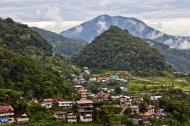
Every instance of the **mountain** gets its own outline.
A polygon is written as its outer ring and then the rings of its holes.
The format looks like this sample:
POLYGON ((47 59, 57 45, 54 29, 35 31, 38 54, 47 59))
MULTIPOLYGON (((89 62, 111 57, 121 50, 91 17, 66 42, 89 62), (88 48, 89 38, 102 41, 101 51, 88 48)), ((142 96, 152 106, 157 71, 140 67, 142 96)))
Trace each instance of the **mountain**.
POLYGON ((54 47, 54 51, 58 53, 67 57, 70 57, 78 53, 87 43, 87 42, 81 39, 73 38, 67 38, 53 32, 52 32, 42 29, 35 27, 32 28, 32 29, 37 32, 46 40, 54 47))
MULTIPOLYGON (((61 97, 70 98, 72 89, 72 83, 70 80, 70 74, 74 73, 78 71, 76 67, 69 62, 63 57, 59 55, 53 53, 51 45, 36 32, 34 32, 31 28, 27 26, 13 21, 11 18, 3 19, 0 18, 0 92, 4 92, 4 90, 12 91, 21 92, 22 96, 23 97, 29 100, 33 98, 37 98, 40 99, 50 97, 60 96, 61 97)), ((8 95, 7 94, 3 101, 1 96, 1 102, 6 102, 8 95)))
POLYGON ((162 54, 165 58, 167 63, 172 66, 175 70, 181 72, 185 72, 189 73, 190 71, 190 50, 178 50, 174 48, 170 48, 170 47, 164 44, 160 43, 150 40, 144 40, 146 41, 148 41, 146 42, 150 44, 150 46, 154 48, 162 54))
POLYGON ((111 26, 110 29, 109 29, 96 38, 93 42, 89 44, 85 47, 83 49, 77 56, 73 58, 73 62, 81 66, 86 66, 90 68, 98 69, 102 70, 106 69, 111 70, 125 70, 130 72, 136 75, 146 76, 153 75, 160 75, 167 71, 170 71, 170 68, 166 65, 164 57, 158 52, 141 39, 136 37, 134 37, 128 33, 128 31, 123 30, 115 26, 111 26))
POLYGON ((143 22, 139 20, 134 18, 130 18, 119 16, 113 16, 105 15, 101 15, 89 21, 82 23, 82 24, 60 33, 62 36, 74 38, 80 38, 89 42, 90 42, 95 39, 95 37, 99 35, 103 32, 107 30, 111 26, 117 26, 123 29, 127 29, 131 35, 132 34, 134 36, 146 39, 154 40, 155 41, 166 44, 167 45, 171 47, 169 48, 184 49, 190 49, 190 37, 174 36, 163 33, 150 27, 143 22))
POLYGON ((19 23, 15 23, 11 18, 3 19, 0 18, 0 44, 1 44, 12 50, 14 50, 20 52, 26 52, 30 50, 30 51, 35 48, 35 49, 39 51, 47 54, 51 54, 52 52, 52 46, 47 43, 44 39, 40 37, 40 35, 35 32, 31 31, 33 30, 29 28, 25 25, 19 23))

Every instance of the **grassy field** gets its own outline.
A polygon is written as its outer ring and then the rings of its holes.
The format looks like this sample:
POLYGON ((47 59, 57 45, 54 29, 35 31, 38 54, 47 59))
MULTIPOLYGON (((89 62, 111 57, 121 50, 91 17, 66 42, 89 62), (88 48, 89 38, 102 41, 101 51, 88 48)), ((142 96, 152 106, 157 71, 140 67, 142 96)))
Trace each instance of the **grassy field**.
POLYGON ((161 89, 168 88, 172 87, 177 88, 184 90, 190 90, 190 83, 184 78, 186 77, 175 77, 171 76, 161 77, 134 77, 129 73, 125 71, 105 71, 103 72, 95 75, 98 76, 104 76, 117 75, 122 78, 129 79, 129 80, 128 84, 121 84, 111 85, 105 84, 100 86, 102 87, 106 87, 113 88, 116 86, 121 86, 126 87, 130 90, 128 91, 143 91, 150 90, 161 89))
POLYGON ((135 77, 130 79, 128 85, 128 89, 131 91, 151 90, 152 88, 152 90, 156 89, 167 88, 171 87, 178 88, 185 90, 190 90, 190 85, 185 78, 179 77, 178 78, 174 77, 147 77, 143 78, 139 77, 135 77))

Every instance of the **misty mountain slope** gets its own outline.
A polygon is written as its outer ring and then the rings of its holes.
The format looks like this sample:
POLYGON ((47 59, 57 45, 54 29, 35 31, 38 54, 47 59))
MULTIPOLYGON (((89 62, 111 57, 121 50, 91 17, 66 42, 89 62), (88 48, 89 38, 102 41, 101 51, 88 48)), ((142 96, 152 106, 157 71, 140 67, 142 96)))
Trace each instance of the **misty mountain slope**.
POLYGON ((169 48, 169 46, 165 45, 164 44, 149 40, 146 40, 150 45, 151 46, 161 53, 165 58, 167 63, 173 67, 176 71, 185 72, 189 73, 190 71, 190 50, 178 50, 173 48, 169 48))
POLYGON ((62 55, 64 55, 68 57, 70 57, 78 53, 87 43, 87 42, 81 39, 71 38, 67 38, 53 32, 42 29, 35 27, 32 28, 32 29, 37 32, 46 40, 54 47, 54 51, 62 55))
POLYGON ((180 49, 190 49, 190 37, 172 36, 161 32, 150 27, 143 22, 139 20, 134 18, 130 18, 119 16, 112 16, 106 15, 102 15, 81 24, 82 25, 77 26, 65 31, 61 32, 61 35, 67 37, 76 38, 80 38, 89 42, 91 42, 95 37, 99 35, 103 32, 107 30, 111 26, 117 26, 123 29, 127 29, 128 30, 130 34, 134 35, 134 36, 146 39, 149 39, 163 43, 170 46, 170 47, 180 49))
POLYGON ((77 56, 73 57, 73 62, 74 62, 81 66, 88 66, 89 68, 93 68, 99 70, 124 70, 128 71, 133 74, 142 76, 157 75, 162 75, 162 74, 171 70, 167 65, 164 58, 159 52, 152 48, 145 42, 141 39, 133 36, 128 33, 128 31, 123 30, 118 27, 114 26, 113 26, 108 29, 108 30, 104 32, 99 36, 91 43, 84 47, 80 53, 77 56))

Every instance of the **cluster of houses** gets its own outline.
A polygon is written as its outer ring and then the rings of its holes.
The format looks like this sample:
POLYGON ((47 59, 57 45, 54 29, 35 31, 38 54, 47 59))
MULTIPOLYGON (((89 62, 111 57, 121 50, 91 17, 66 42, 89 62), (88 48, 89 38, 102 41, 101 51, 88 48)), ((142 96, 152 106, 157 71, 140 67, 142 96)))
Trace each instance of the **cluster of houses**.
MULTIPOLYGON (((140 112, 140 104, 143 100, 143 98, 136 98, 128 96, 124 96, 120 95, 122 96, 114 97, 112 98, 119 99, 120 103, 120 106, 122 106, 126 108, 130 108, 132 117, 132 121, 134 125, 140 125, 138 124, 146 126, 151 124, 150 120, 155 118, 158 119, 165 118, 163 117, 167 114, 164 111, 164 109, 160 108, 150 104, 151 105, 148 105, 144 111, 145 112, 140 112)), ((158 102, 158 100, 163 96, 150 96, 149 100, 158 102)))
MULTIPOLYGON (((65 100, 61 98, 51 98, 43 99, 41 102, 41 106, 45 107, 45 108, 54 110, 54 112, 53 116, 59 121, 65 121, 70 123, 81 122, 89 122, 93 121, 94 114, 93 110, 97 110, 93 106, 94 102, 109 102, 115 100, 119 101, 120 102, 116 105, 124 109, 122 110, 121 115, 124 111, 124 110, 128 108, 132 112, 130 112, 132 119, 133 124, 136 125, 149 125, 151 124, 150 120, 154 118, 158 119, 162 118, 166 115, 164 111, 164 109, 159 108, 153 105, 149 104, 144 111, 140 111, 140 104, 143 100, 142 96, 137 98, 136 97, 121 95, 118 96, 112 95, 115 90, 116 89, 102 88, 98 88, 98 92, 94 94, 86 89, 84 84, 91 82, 95 84, 96 83, 110 83, 114 82, 121 83, 127 83, 127 80, 120 78, 117 76, 102 76, 90 77, 90 72, 88 68, 84 67, 82 71, 78 76, 76 75, 72 75, 73 81, 75 84, 75 91, 80 95, 81 99, 81 100, 77 101, 73 101, 65 100), (93 101, 87 99, 94 99, 93 101)), ((10 105, 0 105, 0 123, 10 123, 17 122, 22 123, 30 121, 28 117, 25 113, 20 116, 21 117, 15 118, 14 117, 14 110, 12 106, 10 105)), ((158 101, 163 96, 154 96, 150 95, 149 100, 154 101, 158 101)), ((128 89, 125 87, 120 87, 121 91, 124 92, 128 92, 128 89)))
POLYGON ((89 94, 87 89, 86 89, 81 85, 75 85, 75 91, 79 94, 81 98, 85 98, 89 95, 86 94, 89 94))
POLYGON ((139 125, 139 124, 143 125, 142 124, 146 126, 146 125, 150 125, 151 124, 150 120, 155 118, 158 119, 163 118, 166 114, 164 113, 164 109, 156 108, 156 106, 150 105, 146 108, 146 111, 142 113, 139 112, 139 106, 130 106, 130 107, 132 111, 132 113, 134 116, 132 120, 134 125, 139 125))
POLYGON ((116 82, 121 83, 127 83, 127 80, 124 79, 119 77, 120 76, 114 75, 112 76, 101 76, 91 77, 89 81, 91 82, 95 82, 108 83, 116 82))
MULTIPOLYGON (((46 99, 43 99, 42 103, 41 101, 41 106, 45 107, 48 109, 54 109, 55 111, 53 116, 59 121, 66 121, 71 123, 78 122, 89 122, 93 121, 93 102, 92 100, 88 100, 85 98, 80 99, 82 100, 76 101, 71 101, 65 100, 61 98, 50 98, 46 99)), ((124 95, 116 96, 109 96, 102 92, 97 95, 99 96, 102 101, 117 100, 119 100, 119 106, 123 108, 124 109, 129 108, 131 111, 133 125, 140 125, 138 124, 144 125, 149 125, 151 124, 150 120, 154 118, 161 119, 159 118, 164 118, 165 114, 164 109, 156 107, 157 106, 151 105, 151 104, 147 106, 144 112, 140 112, 140 102, 143 101, 143 98, 136 98, 129 96, 122 96, 124 95), (102 99, 102 97, 106 98, 107 99, 102 99)), ((0 123, 12 123, 17 122, 22 123, 30 121, 28 117, 25 113, 20 116, 21 117, 14 118, 14 110, 12 106, 10 105, 0 105, 0 123)), ((154 101, 158 101, 162 96, 152 96, 151 95, 150 100, 154 101)))
POLYGON ((3 104, 1 105, 0 106, 0 124, 13 123, 15 122, 20 123, 24 123, 29 121, 29 119, 27 115, 26 113, 25 115, 25 113, 20 116, 16 118, 14 116, 14 109, 11 105, 3 104))
MULTIPOLYGON (((75 85, 75 90, 80 94, 81 98, 91 98, 95 99, 96 102, 108 102, 114 100, 119 100, 119 104, 118 105, 123 108, 128 108, 131 110, 132 120, 133 124, 136 125, 140 125, 138 124, 145 125, 150 125, 151 123, 151 119, 155 118, 159 119, 164 117, 166 115, 163 109, 150 104, 151 105, 148 105, 144 112, 140 112, 140 104, 143 100, 143 97, 128 96, 122 95, 117 96, 113 95, 112 96, 110 92, 113 90, 106 88, 100 88, 98 92, 95 94, 91 93, 86 89, 85 89, 83 85, 75 85)), ((93 113, 92 114, 92 109, 90 109, 88 114, 87 111, 78 111, 79 113, 81 112, 85 112, 78 115, 80 115, 80 119, 82 122, 86 122, 82 116, 83 115, 89 115, 85 117, 87 118, 87 117, 89 118, 88 121, 92 121, 92 117, 93 113)), ((158 102, 161 97, 162 99, 162 96, 154 95, 150 95, 149 98, 150 101, 153 101, 158 102)), ((80 109, 82 106, 77 105, 82 102, 75 102, 75 103, 80 109)), ((122 90, 126 90, 127 92, 127 89, 120 87, 122 90)), ((87 110, 87 108, 85 109, 81 109, 83 110, 87 110)), ((85 102, 87 101, 82 101, 85 102)), ((93 103, 92 101, 90 102, 93 103)), ((91 104, 90 106, 92 107, 91 104)), ((68 121, 69 123, 69 120, 68 121)))
MULTIPOLYGON (((97 100, 95 101, 105 102, 103 101, 108 101, 110 100, 110 96, 112 98, 116 96, 111 96, 111 92, 112 93, 115 92, 115 89, 109 88, 111 89, 107 88, 100 88, 96 89, 99 91, 95 94, 93 93, 84 88, 84 86, 80 85, 75 85, 75 91, 79 94, 81 98, 92 98, 97 100)), ((126 92, 129 90, 125 87, 120 87, 120 88, 122 92, 126 92)))
POLYGON ((78 85, 82 85, 87 83, 89 78, 90 78, 91 73, 90 72, 88 68, 89 67, 84 67, 79 75, 74 75, 76 74, 71 75, 72 77, 72 81, 73 79, 74 84, 78 85))
POLYGON ((127 83, 127 80, 119 77, 120 76, 115 75, 111 76, 95 76, 91 77, 91 74, 88 68, 89 67, 84 67, 81 72, 78 76, 74 74, 72 75, 72 79, 74 83, 74 84, 78 85, 82 85, 88 83, 86 82, 91 83, 110 83, 114 82, 121 83, 127 83))
POLYGON ((57 108, 57 112, 54 113, 54 116, 57 120, 62 121, 66 121, 71 123, 80 121, 81 122, 89 122, 93 121, 93 102, 92 100, 82 99, 78 101, 70 101, 64 100, 60 98, 51 98, 47 99, 43 99, 42 103, 41 101, 41 106, 45 107, 49 109, 57 108), (75 112, 74 107, 77 108, 75 112))
MULTIPOLYGON (((71 101, 65 100, 61 98, 53 98, 43 99, 41 103, 41 106, 45 107, 45 108, 54 110, 54 112, 53 116, 59 121, 65 121, 70 123, 83 122, 93 122, 94 112, 93 110, 97 110, 93 107, 94 102, 91 100, 86 99, 90 97, 91 97, 95 98, 97 102, 108 102, 114 100, 118 100, 119 102, 117 106, 123 108, 122 112, 120 114, 126 109, 130 109, 130 114, 132 118, 132 121, 134 125, 142 125, 146 126, 151 125, 151 120, 156 118, 157 119, 163 119, 166 114, 163 109, 158 107, 151 104, 148 105, 144 111, 140 111, 140 104, 143 100, 143 98, 141 97, 131 96, 127 96, 123 95, 115 96, 110 95, 107 91, 103 90, 99 92, 96 94, 90 95, 85 88, 81 85, 76 85, 75 88, 77 92, 81 95, 81 100, 77 101, 71 101)), ((25 113, 20 116, 21 117, 15 118, 14 117, 14 110, 12 106, 10 105, 0 105, 0 123, 12 123, 17 122, 22 123, 30 121, 28 117, 25 113)), ((161 97, 163 96, 151 95, 149 97, 150 102, 151 101, 158 102, 161 97)))

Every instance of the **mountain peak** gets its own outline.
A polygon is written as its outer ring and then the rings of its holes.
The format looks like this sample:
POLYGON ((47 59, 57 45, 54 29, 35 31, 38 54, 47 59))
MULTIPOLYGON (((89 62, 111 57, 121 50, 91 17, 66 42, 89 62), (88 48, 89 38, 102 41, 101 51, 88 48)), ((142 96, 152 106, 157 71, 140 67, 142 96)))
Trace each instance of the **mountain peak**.
POLYGON ((111 26, 108 30, 104 32, 96 38, 93 42, 89 44, 82 50, 78 56, 73 58, 74 62, 81 66, 87 66, 90 68, 99 69, 120 70, 125 70, 138 75, 153 75, 160 74, 164 71, 167 71, 168 69, 167 65, 165 64, 165 60, 163 56, 159 54, 156 50, 150 47, 149 45, 139 38, 131 36, 129 33, 116 26, 111 26))
POLYGON ((112 17, 110 15, 104 14, 102 15, 100 15, 95 18, 101 18, 108 17, 112 17))
POLYGON ((125 31, 126 32, 129 34, 128 30, 126 29, 121 28, 121 27, 113 25, 112 24, 108 30, 121 31, 123 32, 124 29, 125 31))
POLYGON ((112 26, 117 26, 123 29, 128 30, 128 32, 134 36, 139 37, 144 39, 148 39, 156 41, 164 44, 169 46, 170 48, 183 49, 190 49, 190 47, 188 46, 184 46, 190 43, 190 37, 172 36, 161 32, 147 25, 142 21, 139 20, 135 18, 130 17, 114 16, 105 15, 101 15, 99 16, 82 24, 78 26, 72 28, 66 31, 64 31, 60 34, 63 36, 73 38, 80 38, 90 43, 91 42, 95 39, 95 37, 99 35, 108 29, 112 26))
POLYGON ((110 26, 109 30, 123 30, 117 26, 112 26, 114 25, 110 26))
POLYGON ((96 17, 89 21, 85 22, 82 24, 76 27, 74 27, 68 30, 61 33, 62 36, 76 38, 80 38, 89 42, 93 41, 96 36, 100 35, 100 34, 108 29, 112 26, 117 26, 123 29, 125 29, 129 31, 129 33, 135 36, 143 38, 147 35, 149 31, 153 31, 155 30, 150 27, 149 27, 143 22, 135 18, 118 16, 101 15, 97 17, 96 17))

